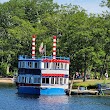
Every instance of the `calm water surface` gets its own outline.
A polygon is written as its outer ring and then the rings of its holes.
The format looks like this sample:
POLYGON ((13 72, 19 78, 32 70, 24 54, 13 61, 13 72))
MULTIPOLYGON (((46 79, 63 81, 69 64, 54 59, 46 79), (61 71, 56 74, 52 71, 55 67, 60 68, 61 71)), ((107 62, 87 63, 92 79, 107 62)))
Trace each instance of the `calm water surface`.
POLYGON ((102 96, 38 96, 20 95, 16 94, 17 90, 14 88, 0 88, 0 110, 110 110, 110 97, 108 96, 100 97, 102 96))

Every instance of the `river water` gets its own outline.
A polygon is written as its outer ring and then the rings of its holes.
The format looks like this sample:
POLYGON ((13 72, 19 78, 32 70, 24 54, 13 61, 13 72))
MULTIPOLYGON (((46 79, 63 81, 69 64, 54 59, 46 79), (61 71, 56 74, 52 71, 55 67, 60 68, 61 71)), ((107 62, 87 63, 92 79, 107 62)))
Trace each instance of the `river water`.
POLYGON ((108 96, 82 96, 84 95, 76 96, 44 96, 40 96, 24 95, 20 95, 16 94, 17 92, 16 88, 0 88, 0 110, 110 110, 110 97, 108 96))

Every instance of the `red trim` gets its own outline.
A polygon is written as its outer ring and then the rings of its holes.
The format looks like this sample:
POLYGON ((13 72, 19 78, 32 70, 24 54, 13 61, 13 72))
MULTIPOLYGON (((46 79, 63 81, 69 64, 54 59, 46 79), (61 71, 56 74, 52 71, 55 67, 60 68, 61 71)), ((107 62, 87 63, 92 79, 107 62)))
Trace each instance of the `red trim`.
POLYGON ((53 36, 53 39, 56 39, 56 36, 53 36))
POLYGON ((42 74, 42 76, 46 76, 47 77, 51 76, 52 78, 52 76, 57 77, 64 77, 64 74, 58 74, 53 73, 49 74, 42 74))
POLYGON ((56 52, 56 50, 53 50, 53 52, 56 52))
POLYGON ((36 47, 35 46, 35 45, 32 44, 32 46, 36 47))
POLYGON ((32 45, 32 47, 35 47, 35 45, 32 45))
POLYGON ((43 59, 43 62, 55 62, 66 63, 70 63, 69 60, 65 60, 55 59, 43 59))
POLYGON ((53 48, 56 48, 56 46, 53 46, 53 48))
POLYGON ((35 34, 34 36, 33 34, 32 38, 36 38, 35 34))

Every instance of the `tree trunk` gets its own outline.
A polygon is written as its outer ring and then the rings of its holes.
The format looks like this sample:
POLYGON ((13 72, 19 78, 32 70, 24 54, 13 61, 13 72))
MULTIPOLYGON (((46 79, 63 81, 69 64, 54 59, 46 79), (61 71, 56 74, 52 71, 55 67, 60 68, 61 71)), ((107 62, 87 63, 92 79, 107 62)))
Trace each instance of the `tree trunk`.
POLYGON ((86 67, 84 70, 84 75, 83 82, 87 81, 86 80, 86 67))
POLYGON ((9 74, 9 69, 10 67, 8 63, 7 65, 7 69, 6 74, 9 74))
POLYGON ((86 80, 86 68, 87 70, 86 65, 86 54, 84 54, 84 75, 83 82, 87 81, 86 80))

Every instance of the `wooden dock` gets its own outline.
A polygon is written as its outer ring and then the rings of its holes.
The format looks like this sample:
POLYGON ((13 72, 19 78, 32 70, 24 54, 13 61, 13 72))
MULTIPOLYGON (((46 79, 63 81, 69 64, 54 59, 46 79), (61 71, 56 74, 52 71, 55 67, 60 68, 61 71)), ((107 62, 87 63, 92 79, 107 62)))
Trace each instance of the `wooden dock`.
POLYGON ((71 95, 71 92, 74 81, 74 74, 73 77, 71 81, 69 89, 67 93, 69 95, 71 95))
POLYGON ((72 89, 71 91, 71 95, 98 95, 99 92, 96 90, 84 90, 72 89))

